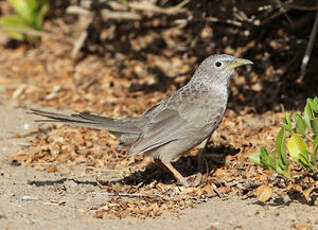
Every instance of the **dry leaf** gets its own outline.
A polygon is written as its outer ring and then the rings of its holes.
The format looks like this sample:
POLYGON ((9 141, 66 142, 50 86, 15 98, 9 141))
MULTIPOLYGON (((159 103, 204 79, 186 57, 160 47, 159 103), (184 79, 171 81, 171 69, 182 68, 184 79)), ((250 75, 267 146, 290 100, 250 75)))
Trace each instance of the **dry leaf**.
POLYGON ((47 168, 46 169, 47 172, 50 173, 58 171, 57 170, 56 166, 52 165, 53 166, 50 166, 47 168))
POLYGON ((10 155, 11 158, 15 160, 20 160, 21 161, 26 160, 31 156, 29 154, 21 153, 17 153, 19 154, 14 154, 10 155))
POLYGON ((302 192, 307 202, 311 201, 310 200, 310 194, 315 188, 316 187, 311 187, 302 192))
POLYGON ((310 224, 297 224, 295 223, 291 225, 292 228, 298 230, 310 230, 312 229, 312 225, 310 224))
POLYGON ((264 203, 271 198, 272 194, 272 188, 270 186, 266 185, 262 185, 258 187, 256 191, 256 195, 258 200, 259 201, 263 203, 264 203))

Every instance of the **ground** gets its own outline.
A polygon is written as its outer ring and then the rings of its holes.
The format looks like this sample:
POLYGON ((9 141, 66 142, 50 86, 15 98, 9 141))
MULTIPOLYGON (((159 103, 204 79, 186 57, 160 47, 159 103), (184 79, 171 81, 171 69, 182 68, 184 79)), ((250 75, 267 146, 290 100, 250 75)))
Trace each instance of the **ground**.
MULTIPOLYGON (((249 161, 248 156, 264 146, 271 150, 275 147, 274 139, 284 118, 284 112, 302 111, 307 97, 317 96, 317 71, 314 67, 318 60, 314 49, 305 79, 299 77, 299 65, 307 40, 302 38, 299 31, 309 34, 311 27, 298 25, 303 19, 299 12, 291 12, 290 16, 295 25, 292 29, 286 26, 286 18, 283 14, 278 20, 261 27, 241 27, 208 21, 204 24, 200 23, 200 19, 185 21, 173 16, 151 17, 139 23, 130 22, 122 23, 114 21, 101 28, 97 20, 83 48, 76 57, 71 57, 72 44, 86 25, 87 18, 67 15, 57 5, 57 11, 45 20, 44 29, 50 33, 41 37, 41 43, 31 45, 4 40, 0 40, 0 203, 0 229, 101 229, 163 229, 217 229, 267 229, 318 229, 317 195, 318 177, 293 165, 295 176, 291 179, 286 179, 249 161), (173 177, 153 165, 151 159, 144 159, 142 155, 127 157, 127 149, 118 147, 118 140, 106 131, 88 129, 35 121, 40 118, 29 113, 29 107, 68 113, 85 111, 117 118, 138 115, 183 85, 188 81, 201 60, 211 53, 226 53, 253 60, 255 65, 239 69, 230 85, 230 98, 225 117, 208 144, 206 169, 203 182, 200 186, 187 188, 177 185, 173 177), (268 199, 263 202, 256 198, 259 191, 269 191, 268 199)), ((196 174, 196 148, 185 156, 176 160, 175 165, 185 176, 196 174)), ((209 13, 216 17, 221 12, 214 5, 194 4, 199 13, 204 7, 211 7, 209 13)), ((5 1, 0 3, 3 14, 10 9, 5 1)), ((310 23, 314 16, 308 13, 305 19, 310 23)), ((0 30, 0 38, 6 35, 0 30)))
POLYGON ((243 199, 236 196, 226 200, 216 197, 209 199, 195 207, 187 208, 176 214, 166 211, 158 217, 142 219, 130 217, 115 219, 107 215, 102 219, 95 217, 94 207, 101 205, 112 198, 106 192, 95 184, 96 178, 92 176, 81 176, 81 168, 77 168, 72 175, 65 175, 57 172, 53 173, 41 172, 32 168, 22 167, 12 162, 11 154, 25 144, 23 139, 13 140, 6 140, 6 137, 18 132, 22 134, 37 126, 32 121, 34 117, 26 114, 25 110, 1 106, 0 113, 2 118, 1 127, 0 146, 2 150, 0 158, 1 165, 0 170, 1 183, 0 190, 0 229, 102 229, 162 229, 162 225, 167 229, 256 229, 275 229, 318 229, 318 221, 317 207, 299 203, 295 201, 280 205, 263 205, 257 202, 257 198, 243 199), (26 129, 26 124, 31 125, 26 129))

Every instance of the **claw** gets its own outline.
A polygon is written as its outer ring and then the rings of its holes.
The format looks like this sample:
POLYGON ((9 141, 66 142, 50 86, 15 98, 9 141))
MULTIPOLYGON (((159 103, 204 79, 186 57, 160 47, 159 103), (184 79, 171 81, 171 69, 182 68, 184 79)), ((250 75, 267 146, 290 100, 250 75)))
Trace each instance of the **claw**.
POLYGON ((181 185, 185 187, 195 187, 199 185, 201 183, 202 179, 202 175, 203 174, 199 173, 198 174, 183 178, 182 182, 181 180, 180 183, 181 185), (189 181, 189 179, 193 179, 191 178, 195 177, 195 180, 193 181, 189 181))

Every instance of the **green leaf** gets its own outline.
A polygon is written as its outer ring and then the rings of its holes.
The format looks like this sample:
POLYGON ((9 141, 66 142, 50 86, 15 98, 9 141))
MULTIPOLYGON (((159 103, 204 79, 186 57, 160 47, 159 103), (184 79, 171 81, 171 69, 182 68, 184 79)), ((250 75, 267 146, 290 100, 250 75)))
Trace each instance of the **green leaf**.
POLYGON ((260 155, 260 159, 261 165, 265 166, 271 170, 275 172, 276 172, 276 161, 275 152, 269 154, 265 147, 261 147, 260 155))
POLYGON ((40 4, 38 0, 8 0, 8 1, 10 4, 19 15, 29 23, 33 23, 34 15, 34 14, 39 7, 39 3, 40 4))
POLYGON ((313 154, 310 155, 310 160, 309 158, 309 154, 307 150, 306 149, 305 153, 300 155, 300 159, 299 163, 305 168, 309 169, 313 171, 316 171, 315 162, 316 162, 315 155, 313 154))
POLYGON ((273 152, 269 154, 269 163, 268 165, 269 169, 275 172, 277 172, 277 163, 276 154, 277 153, 273 152))
POLYGON ((314 112, 318 113, 318 97, 316 97, 312 100, 311 104, 311 108, 312 108, 314 112))
POLYGON ((288 168, 287 166, 287 168, 283 168, 277 167, 277 170, 276 171, 280 174, 288 178, 292 177, 291 176, 291 174, 288 168))
POLYGON ((279 159, 278 163, 281 168, 285 169, 288 165, 286 157, 285 148, 285 129, 283 128, 281 128, 277 136, 275 141, 276 151, 278 154, 279 159))
POLYGON ((310 162, 313 167, 313 170, 316 171, 317 170, 316 165, 316 155, 314 151, 311 155, 310 153, 310 162))
POLYGON ((287 124, 284 123, 280 125, 281 127, 282 128, 283 128, 289 132, 291 133, 295 133, 293 131, 287 124))
POLYGON ((285 113, 285 119, 284 117, 285 121, 285 123, 290 129, 291 127, 291 119, 288 113, 286 111, 285 113))
POLYGON ((285 113, 284 122, 286 123, 282 124, 281 123, 281 127, 285 128, 287 131, 293 134, 294 132, 292 128, 291 120, 290 116, 286 111, 285 113))
POLYGON ((293 116, 296 123, 296 131, 299 133, 303 135, 305 135, 306 124, 305 121, 302 117, 302 116, 297 113, 294 113, 293 116))
POLYGON ((315 154, 318 149, 318 136, 316 136, 313 142, 313 153, 315 154))
POLYGON ((44 17, 48 11, 49 9, 49 2, 45 0, 42 0, 42 5, 39 12, 38 13, 35 17, 34 20, 34 27, 39 30, 43 29, 42 28, 43 21, 44 17))
POLYGON ((17 15, 7 15, 9 16, 1 17, 0 20, 0 24, 5 28, 3 29, 9 28, 7 29, 18 27, 24 27, 22 28, 28 27, 28 24, 25 23, 24 19, 17 15))
POLYGON ((306 158, 306 153, 305 155, 301 154, 299 155, 299 159, 297 163, 298 163, 303 167, 308 169, 309 168, 310 170, 311 166, 309 162, 309 159, 306 158))
POLYGON ((312 130, 315 136, 318 136, 318 118, 315 118, 311 120, 311 124, 312 130))
POLYGON ((313 101, 313 99, 311 98, 307 98, 306 101, 306 103, 310 105, 310 107, 313 101))
POLYGON ((281 167, 276 159, 276 155, 275 152, 270 153, 263 147, 262 146, 260 152, 254 153, 250 155, 249 154, 249 159, 257 164, 261 165, 266 168, 267 168, 272 171, 279 173, 284 176, 288 178, 292 177, 291 176, 291 174, 288 168, 288 165, 281 167))
POLYGON ((302 154, 307 161, 309 161, 309 154, 307 150, 305 150, 303 154, 302 152, 302 154))
POLYGON ((300 156, 300 155, 305 153, 306 150, 307 152, 307 146, 302 137, 298 134, 293 134, 291 138, 287 141, 287 148, 292 159, 296 161, 297 162, 299 162, 300 156))
POLYGON ((269 165, 269 154, 266 149, 265 147, 261 147, 260 152, 260 160, 261 164, 266 166, 269 165))
POLYGON ((22 30, 30 27, 26 24, 25 20, 19 16, 17 15, 10 15, 8 16, 7 16, 0 18, 0 24, 3 28, 5 30, 9 32, 10 36, 14 39, 19 40, 23 40, 24 38, 24 36, 22 32, 12 32, 15 31, 19 31, 20 28, 22 30))
POLYGON ((283 128, 282 127, 277 135, 275 142, 276 150, 279 155, 283 155, 284 152, 285 154, 285 145, 284 147, 285 139, 285 129, 283 128))
POLYGON ((292 176, 290 171, 288 170, 284 171, 281 173, 281 174, 287 178, 289 178, 290 180, 291 176, 292 176))
POLYGON ((312 118, 313 120, 313 112, 311 108, 309 100, 307 98, 307 102, 304 110, 304 119, 307 126, 310 130, 312 130, 311 123, 312 118))
POLYGON ((254 153, 249 155, 249 159, 255 163, 261 165, 260 152, 256 152, 258 153, 254 153))

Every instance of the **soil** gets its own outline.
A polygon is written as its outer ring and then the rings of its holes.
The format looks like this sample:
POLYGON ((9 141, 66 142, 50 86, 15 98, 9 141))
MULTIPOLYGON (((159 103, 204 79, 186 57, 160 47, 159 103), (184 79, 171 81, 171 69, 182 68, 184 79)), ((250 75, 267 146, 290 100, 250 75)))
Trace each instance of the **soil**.
POLYGON ((318 216, 317 207, 300 203, 296 201, 281 205, 263 204, 258 203, 256 198, 252 198, 243 200, 239 197, 235 197, 225 200, 215 197, 193 208, 187 208, 177 215, 167 211, 160 217, 141 219, 129 217, 121 219, 115 219, 106 215, 103 219, 96 218, 93 208, 112 198, 95 184, 96 178, 89 176, 79 177, 81 169, 77 168, 72 176, 54 173, 41 172, 32 168, 21 167, 18 162, 12 160, 10 155, 27 143, 24 139, 6 139, 16 132, 26 134, 36 126, 33 116, 26 114, 25 110, 1 106, 0 111, 1 119, 1 141, 0 145, 1 151, 0 160, 1 164, 0 171, 1 180, 0 193, 0 229, 7 229, 116 229, 163 229, 190 229, 256 229, 279 229, 318 229, 318 216), (62 185, 64 192, 59 191, 62 185))
MULTIPOLYGON (((219 17, 219 23, 207 20, 204 24, 200 17, 192 21, 187 14, 159 16, 148 12, 140 22, 111 21, 105 25, 96 19, 82 49, 75 58, 70 56, 74 40, 79 37, 88 20, 85 16, 74 17, 66 14, 57 0, 44 24, 44 29, 50 35, 42 36, 40 43, 31 45, 23 42, 12 42, 0 29, 0 158, 0 229, 170 229, 318 229, 317 195, 318 181, 317 174, 308 172, 294 165, 290 165, 295 177, 286 179, 249 161, 248 156, 265 146, 272 151, 275 147, 275 137, 284 118, 284 112, 302 112, 307 97, 317 96, 318 72, 314 67, 318 60, 317 48, 313 50, 311 61, 305 78, 299 78, 300 61, 307 41, 301 36, 308 37, 314 16, 310 11, 302 14, 296 9, 288 15, 272 16, 265 13, 257 16, 262 19, 274 20, 264 24, 260 29, 244 23, 239 28, 222 18, 229 12, 222 12, 222 5, 218 2, 213 5, 189 1, 188 10, 193 8, 193 14, 209 9, 206 18, 219 17), (85 111, 117 118, 138 115, 186 83, 201 60, 211 53, 226 53, 254 60, 255 66, 239 69, 230 85, 231 94, 225 117, 208 144, 207 157, 207 168, 204 174, 204 181, 200 186, 187 188, 177 185, 175 179, 152 164, 151 159, 144 159, 142 155, 127 157, 127 149, 118 147, 118 140, 106 131, 72 127, 60 124, 34 122, 38 117, 28 113, 29 107, 68 113, 85 111), (268 197, 260 200, 259 192, 268 197), (294 23, 292 30, 289 23, 291 19, 294 23)), ((196 174, 196 148, 174 162, 177 169, 186 176, 196 174)), ((2 15, 10 13, 10 7, 2 0, 0 6, 2 15)), ((254 11, 246 7, 247 17, 254 11)), ((229 5, 241 1, 228 1, 229 5)))

